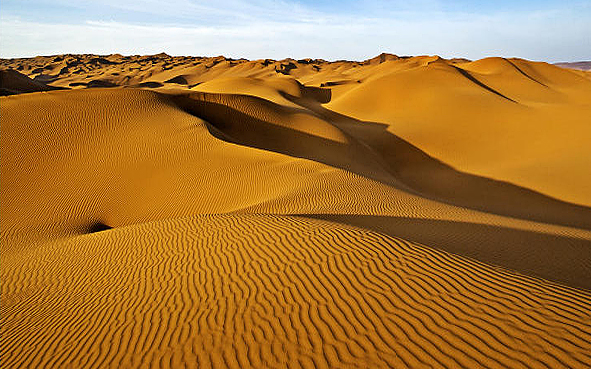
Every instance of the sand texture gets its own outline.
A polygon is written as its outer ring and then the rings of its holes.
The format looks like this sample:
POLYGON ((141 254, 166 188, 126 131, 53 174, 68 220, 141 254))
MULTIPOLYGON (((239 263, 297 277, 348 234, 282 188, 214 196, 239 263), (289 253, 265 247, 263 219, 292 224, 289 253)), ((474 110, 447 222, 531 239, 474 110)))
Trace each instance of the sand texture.
POLYGON ((221 58, 157 56, 64 55, 0 61, 0 192, 1 368, 586 368, 591 367, 591 84, 591 72, 520 59, 447 60, 434 56, 400 57, 386 53, 362 62, 311 60, 236 60, 221 58))

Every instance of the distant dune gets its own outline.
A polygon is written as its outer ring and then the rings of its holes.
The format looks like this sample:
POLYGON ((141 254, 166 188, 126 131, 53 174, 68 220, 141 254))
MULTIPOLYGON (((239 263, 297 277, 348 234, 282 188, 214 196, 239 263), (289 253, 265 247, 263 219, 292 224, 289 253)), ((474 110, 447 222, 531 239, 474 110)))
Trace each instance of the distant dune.
POLYGON ((0 95, 3 96, 24 93, 44 91, 54 90, 58 88, 48 86, 43 83, 37 82, 22 74, 12 69, 7 69, 5 70, 0 70, 0 95))
POLYGON ((0 242, 2 368, 43 367, 205 367, 498 368, 585 368, 591 366, 591 124, 591 72, 520 59, 447 60, 436 56, 401 57, 386 53, 365 61, 283 60, 235 60, 222 57, 123 56, 62 55, 0 61, 0 88, 4 97, 0 98, 1 197, 0 242))
POLYGON ((579 62, 569 62, 555 63, 555 65, 565 68, 576 69, 580 70, 587 71, 591 70, 591 61, 583 61, 579 62))

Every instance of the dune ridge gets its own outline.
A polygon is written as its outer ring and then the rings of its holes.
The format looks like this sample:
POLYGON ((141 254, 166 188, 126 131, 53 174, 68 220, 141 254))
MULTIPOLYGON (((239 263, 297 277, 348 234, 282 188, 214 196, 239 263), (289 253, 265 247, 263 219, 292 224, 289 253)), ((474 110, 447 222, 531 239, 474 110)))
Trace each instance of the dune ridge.
POLYGON ((256 60, 158 55, 133 56, 63 55, 0 61, 0 86, 9 96, 0 97, 0 211, 1 296, 0 313, 0 368, 44 367, 311 367, 582 368, 591 366, 591 166, 588 143, 591 132, 591 73, 520 59, 490 58, 474 61, 427 56, 407 57, 385 54, 360 62, 310 59, 256 60))
POLYGON ((591 206, 591 199, 588 185, 591 181, 589 171, 580 169, 591 165, 587 154, 588 120, 591 110, 588 97, 591 93, 591 72, 561 68, 554 65, 515 58, 490 58, 474 61, 462 59, 445 59, 435 56, 399 57, 388 53, 362 62, 350 61, 330 62, 316 59, 252 60, 217 57, 174 57, 164 54, 145 56, 125 56, 115 54, 107 56, 89 55, 62 55, 20 59, 0 59, 0 68, 10 68, 40 83, 62 88, 137 87, 166 92, 193 90, 205 92, 253 95, 283 105, 298 105, 284 98, 284 94, 301 97, 297 84, 306 88, 319 87, 330 90, 330 100, 321 99, 325 108, 354 119, 386 125, 386 129, 435 158, 461 171, 515 184, 567 202, 591 206), (568 130, 556 122, 568 121, 568 130), (546 170, 537 165, 542 160, 546 170), (495 114, 481 114, 492 110, 495 114))

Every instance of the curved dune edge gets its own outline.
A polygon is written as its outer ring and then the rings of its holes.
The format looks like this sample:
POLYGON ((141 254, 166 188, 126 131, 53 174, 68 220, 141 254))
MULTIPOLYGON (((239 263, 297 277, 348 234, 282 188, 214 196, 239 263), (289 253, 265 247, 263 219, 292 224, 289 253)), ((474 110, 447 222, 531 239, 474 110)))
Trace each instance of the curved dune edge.
POLYGON ((292 367, 352 367, 581 368, 591 366, 591 294, 497 269, 463 258, 378 233, 328 222, 290 216, 222 215, 167 220, 108 230, 38 246, 20 253, 3 253, 1 323, 3 336, 1 363, 2 368, 43 367, 159 367, 239 368, 292 367))
MULTIPOLYGON (((321 96, 314 97, 327 108, 368 125, 383 138, 390 132, 429 155, 463 172, 514 184, 569 203, 591 206, 588 142, 591 131, 588 118, 591 114, 591 72, 564 69, 554 65, 515 58, 491 57, 472 62, 464 59, 444 59, 437 56, 400 57, 387 53, 365 61, 328 61, 313 59, 258 60, 234 59, 222 57, 173 57, 162 53, 148 56, 96 55, 63 55, 18 59, 0 59, 0 69, 11 69, 49 88, 137 87, 164 92, 193 91, 254 95, 291 108, 298 104, 286 98, 285 94, 306 97, 314 90, 322 90, 321 96)), ((419 169, 406 174, 412 182, 424 175, 419 169)))
POLYGON ((0 235, 5 250, 25 250, 33 243, 145 222, 203 214, 239 213, 334 215, 348 218, 345 222, 421 243, 573 287, 591 288, 590 217, 591 209, 560 202, 511 185, 480 178, 481 183, 468 181, 469 175, 456 172, 380 128, 339 115, 312 104, 322 97, 319 90, 295 84, 302 96, 284 95, 307 107, 285 107, 264 99, 245 95, 198 93, 167 95, 139 89, 98 89, 32 94, 3 98, 1 114, 2 185, 0 235), (424 175, 415 184, 428 184, 432 187, 418 193, 404 184, 414 177, 404 173, 419 168, 424 175), (454 205, 439 200, 432 188, 446 188, 454 205), (453 182, 463 184, 463 188, 448 187, 453 182), (486 211, 472 210, 475 204, 486 211))

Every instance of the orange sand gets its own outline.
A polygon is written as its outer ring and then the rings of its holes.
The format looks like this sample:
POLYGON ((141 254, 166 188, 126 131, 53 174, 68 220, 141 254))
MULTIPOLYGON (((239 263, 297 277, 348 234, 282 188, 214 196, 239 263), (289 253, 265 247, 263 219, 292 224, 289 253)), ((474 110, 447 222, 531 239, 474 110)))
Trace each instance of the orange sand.
POLYGON ((405 58, 384 54, 364 62, 308 60, 257 61, 159 56, 69 55, 0 61, 0 97, 1 151, 1 305, 1 368, 44 367, 233 367, 312 367, 585 368, 591 366, 591 229, 591 73, 518 59, 489 58, 473 62, 425 56, 405 58))

